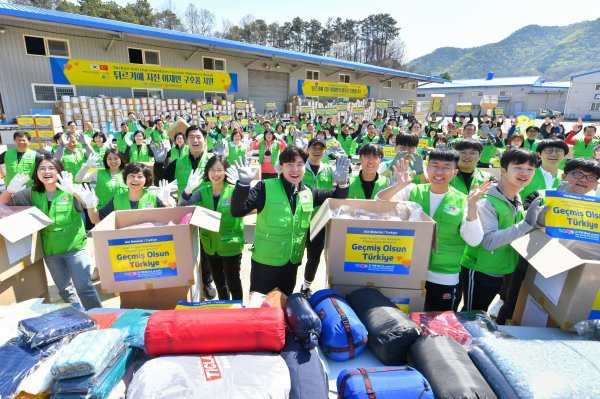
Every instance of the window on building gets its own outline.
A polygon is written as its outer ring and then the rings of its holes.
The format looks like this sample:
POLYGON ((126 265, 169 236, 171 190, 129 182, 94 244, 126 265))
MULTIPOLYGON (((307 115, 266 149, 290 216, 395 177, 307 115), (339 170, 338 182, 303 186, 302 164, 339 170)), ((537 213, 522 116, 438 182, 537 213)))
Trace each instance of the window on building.
POLYGON ((226 69, 226 64, 225 59, 216 58, 208 57, 203 57, 203 69, 206 70, 210 70, 225 71, 226 69))
POLYGON ((315 96, 305 96, 304 99, 306 100, 315 101, 319 101, 319 97, 315 96))
POLYGON ((217 97, 222 97, 220 98, 225 99, 227 95, 227 93, 225 92, 213 92, 205 91, 204 94, 204 98, 207 100, 211 100, 217 97))
POLYGON ((502 90, 499 94, 499 96, 511 96, 511 92, 503 91, 502 90))
POLYGON ((417 93, 416 97, 418 98, 422 98, 426 97, 426 94, 422 93, 417 93))
POLYGON ((31 36, 24 36, 26 54, 31 55, 61 57, 68 57, 70 56, 68 40, 31 36))
POLYGON ((313 70, 306 70, 306 79, 309 80, 319 80, 319 71, 313 70))
POLYGON ((74 86, 66 85, 37 84, 32 84, 32 90, 34 98, 34 102, 39 103, 51 103, 59 100, 63 95, 74 96, 76 95, 75 88, 74 86))
POLYGON ((350 83, 350 75, 348 74, 339 74, 339 82, 342 83, 350 83))
POLYGON ((417 86, 417 83, 410 83, 410 90, 416 90, 417 86))
POLYGON ((392 80, 390 80, 392 79, 388 80, 384 82, 383 83, 383 88, 392 88, 392 80))
POLYGON ((595 91, 600 91, 600 84, 595 84, 595 91))
POLYGON ((129 63, 137 64, 160 65, 160 55, 158 51, 142 49, 138 48, 128 48, 129 63))
POLYGON ((163 91, 160 89, 146 89, 132 88, 132 97, 135 98, 158 98, 162 99, 163 97, 163 91))
POLYGON ((600 102, 595 102, 597 103, 591 103, 590 111, 600 111, 600 102))

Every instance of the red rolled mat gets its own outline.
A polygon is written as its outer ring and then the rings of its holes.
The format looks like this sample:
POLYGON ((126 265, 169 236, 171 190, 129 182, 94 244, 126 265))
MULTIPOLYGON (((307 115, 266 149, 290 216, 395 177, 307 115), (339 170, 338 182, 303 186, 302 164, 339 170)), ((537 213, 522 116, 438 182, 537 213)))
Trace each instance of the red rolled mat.
POLYGON ((145 347, 148 354, 153 356, 175 354, 221 353, 232 352, 281 351, 285 343, 285 324, 283 310, 277 306, 267 308, 218 309, 210 310, 170 310, 154 312, 150 317, 145 332, 145 347))

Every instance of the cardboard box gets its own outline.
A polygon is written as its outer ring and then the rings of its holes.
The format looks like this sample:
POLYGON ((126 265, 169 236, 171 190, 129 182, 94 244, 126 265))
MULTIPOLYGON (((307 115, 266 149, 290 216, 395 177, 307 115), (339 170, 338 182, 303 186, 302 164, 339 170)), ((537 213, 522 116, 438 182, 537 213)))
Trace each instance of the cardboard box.
POLYGON ((531 265, 527 272, 524 282, 525 288, 535 301, 542 306, 554 324, 558 325, 561 329, 570 331, 576 323, 583 320, 600 318, 600 263, 598 259, 592 260, 582 258, 580 250, 567 248, 558 239, 550 237, 542 230, 538 229, 512 243, 512 245, 531 265))
POLYGON ((401 221, 381 221, 333 218, 333 212, 343 206, 378 213, 396 210, 397 202, 348 199, 347 200, 330 198, 326 200, 312 220, 310 227, 310 238, 314 238, 323 228, 327 227, 325 249, 328 283, 338 285, 373 286, 387 288, 422 289, 427 273, 431 248, 436 248, 435 233, 436 223, 423 212, 420 221, 415 222, 401 221))
POLYGON ((186 207, 162 208, 121 211, 113 212, 98 224, 92 231, 97 266, 99 270, 103 293, 118 292, 139 291, 195 285, 195 269, 199 267, 199 237, 196 227, 205 228, 212 231, 219 231, 220 221, 220 213, 208 210, 201 207, 190 206, 186 207), (143 227, 128 229, 123 228, 148 222, 177 223, 188 213, 193 214, 189 224, 143 227))
POLYGON ((175 134, 179 132, 184 133, 184 135, 186 130, 189 126, 189 125, 183 118, 179 118, 173 123, 171 125, 167 133, 170 139, 174 139, 175 134))
POLYGON ((20 116, 16 118, 20 131, 21 130, 34 130, 35 128, 35 124, 34 117, 30 116, 20 116))
MULTIPOLYGON (((400 309, 406 313, 423 311, 426 293, 424 289, 408 289, 386 288, 372 286, 369 288, 373 288, 379 291, 388 298, 400 309)), ((330 288, 339 292, 343 295, 347 295, 354 291, 363 287, 364 286, 346 285, 337 285, 335 284, 330 286, 330 288)))
POLYGON ((48 295, 48 284, 43 260, 41 259, 22 269, 11 277, 5 280, 0 281, 0 305, 9 305, 30 299, 43 297, 45 299, 48 295))
POLYGON ((134 309, 165 310, 174 309, 179 301, 191 301, 190 286, 183 286, 181 287, 174 287, 158 289, 154 289, 141 291, 123 292, 119 294, 122 309, 134 309))
POLYGON ((6 280, 30 265, 43 258, 43 249, 41 243, 41 238, 38 232, 48 225, 52 224, 52 220, 41 211, 35 207, 7 207, 17 213, 0 219, 0 281, 6 280))
POLYGON ((35 116, 35 123, 36 129, 49 130, 58 130, 56 129, 62 130, 62 126, 61 121, 59 115, 48 115, 46 116, 35 116))
POLYGON ((558 327, 549 317, 547 312, 543 308, 528 292, 524 285, 522 285, 519 294, 512 319, 515 323, 521 326, 538 327, 549 327, 554 328, 558 327))

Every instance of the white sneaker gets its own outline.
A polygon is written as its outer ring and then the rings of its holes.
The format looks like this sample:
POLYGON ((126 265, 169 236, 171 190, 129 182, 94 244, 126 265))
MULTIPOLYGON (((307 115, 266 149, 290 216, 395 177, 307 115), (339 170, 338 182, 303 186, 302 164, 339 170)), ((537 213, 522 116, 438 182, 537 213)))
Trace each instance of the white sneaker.
POLYGON ((208 284, 204 285, 203 292, 204 290, 204 299, 206 300, 210 300, 214 299, 217 295, 216 285, 215 287, 214 281, 212 281, 208 284))
POLYGON ((500 299, 494 303, 490 306, 488 310, 488 314, 493 318, 497 318, 499 312, 504 303, 503 300, 500 299))

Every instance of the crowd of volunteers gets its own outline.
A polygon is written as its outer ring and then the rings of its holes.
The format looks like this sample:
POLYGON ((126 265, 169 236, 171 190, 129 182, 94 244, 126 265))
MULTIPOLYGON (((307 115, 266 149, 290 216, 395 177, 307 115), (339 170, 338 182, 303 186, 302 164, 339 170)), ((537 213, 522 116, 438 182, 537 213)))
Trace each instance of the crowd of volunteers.
MULTIPOLYGON (((240 272, 245 241, 243 217, 254 211, 257 215, 251 259, 250 291, 266 294, 277 287, 289 296, 293 291, 306 248, 307 257, 300 291, 309 298, 324 247, 324 229, 311 240, 307 238, 311 219, 327 198, 351 198, 378 201, 415 201, 437 224, 437 250, 432 249, 426 283, 425 311, 457 310, 462 299, 464 310, 487 310, 498 293, 505 302, 497 318, 500 323, 511 317, 527 264, 509 244, 545 223, 544 191, 554 189, 598 197, 600 142, 596 125, 576 122, 570 132, 564 129, 562 117, 547 118, 539 128, 532 123, 520 126, 518 118, 488 115, 455 115, 451 118, 430 114, 420 121, 411 116, 381 110, 371 121, 362 115, 336 118, 304 114, 286 121, 276 114, 252 117, 242 126, 240 114, 232 122, 192 124, 185 132, 169 137, 170 117, 161 115, 153 121, 138 120, 132 112, 118 127, 109 122, 107 136, 86 123, 82 133, 73 121, 67 124, 67 130, 39 152, 29 149, 30 134, 19 131, 14 134, 15 147, 0 155, 0 164, 5 164, 5 190, 0 196, 2 204, 37 207, 54 221, 41 232, 45 261, 63 301, 79 302, 87 309, 102 305, 90 278, 91 258, 86 245, 87 231, 113 211, 135 209, 198 205, 222 213, 220 232, 201 231, 204 298, 243 299, 240 272), (394 148, 395 157, 384 158, 384 148, 394 148), (499 167, 499 179, 483 169, 499 167)), ((600 250, 593 248, 598 259, 600 250)))

